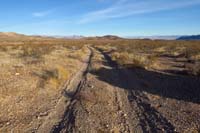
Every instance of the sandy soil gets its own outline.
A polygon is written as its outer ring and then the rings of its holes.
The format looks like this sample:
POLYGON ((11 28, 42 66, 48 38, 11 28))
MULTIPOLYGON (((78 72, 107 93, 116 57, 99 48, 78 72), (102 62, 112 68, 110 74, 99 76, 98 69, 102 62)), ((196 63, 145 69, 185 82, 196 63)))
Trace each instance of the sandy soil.
MULTIPOLYGON (((162 132, 170 133, 177 132, 200 132, 200 79, 194 76, 180 75, 177 73, 170 73, 170 71, 166 71, 163 69, 165 68, 169 70, 173 69, 169 64, 175 65, 172 58, 160 59, 160 65, 168 64, 160 71, 152 70, 148 70, 139 68, 129 69, 121 67, 115 62, 111 60, 108 53, 91 47, 87 47, 87 56, 84 56, 84 60, 78 63, 79 67, 67 83, 62 86, 62 89, 55 94, 51 92, 49 97, 55 100, 44 99, 51 102, 41 105, 47 105, 45 106, 35 105, 32 107, 41 107, 44 111, 40 113, 39 118, 32 114, 31 117, 27 117, 28 113, 23 113, 25 116, 18 115, 24 122, 8 121, 5 119, 16 120, 9 117, 1 115, 0 131, 10 131, 12 124, 15 128, 24 127, 19 131, 24 132, 37 132, 41 133, 46 132, 51 132, 55 133, 59 132, 63 133, 67 132, 74 133, 78 132, 97 133, 102 132, 123 133, 146 132, 153 132, 151 133, 162 132), (48 110, 44 108, 48 106, 48 110), (29 125, 23 125, 23 123, 28 124, 29 125), (32 119, 25 119, 25 117, 32 119), (49 103, 54 102, 54 104, 49 103)), ((25 84, 25 79, 14 77, 13 81, 18 83, 18 79, 26 85, 25 88, 27 87, 32 83, 25 84)), ((30 77, 33 82, 31 87, 34 87, 36 81, 30 77)), ((34 108, 31 108, 26 111, 32 113, 34 108)), ((18 101, 17 99, 13 99, 13 102, 18 101)), ((34 97, 32 99, 42 100, 34 97)), ((16 72, 14 76, 19 76, 16 72)), ((24 77, 28 81, 28 76, 24 77)), ((19 110, 16 106, 11 108, 15 108, 19 110)))
POLYGON ((62 95, 64 85, 69 82, 70 78, 79 71, 80 67, 84 64, 82 59, 86 58, 89 51, 84 52, 82 49, 78 50, 73 50, 60 45, 53 45, 55 46, 48 45, 43 47, 43 45, 39 46, 36 50, 34 50, 35 46, 16 46, 10 45, 12 46, 3 46, 4 49, 0 50, 0 111, 0 132, 35 132, 45 120, 54 109, 62 95), (37 51, 42 48, 44 48, 41 54, 37 51), (47 52, 48 49, 51 49, 51 52, 47 52))
POLYGON ((90 64, 89 63, 90 69, 86 73, 84 80, 78 90, 71 98, 71 102, 64 114, 62 119, 58 125, 51 129, 51 132, 92 132, 90 133, 99 132, 111 132, 115 133, 126 132, 128 133, 137 132, 199 132, 200 128, 200 104, 200 97, 199 93, 200 79, 196 77, 191 77, 179 75, 173 75, 140 69, 127 69, 119 67, 107 54, 100 50, 92 48, 93 54, 90 64))

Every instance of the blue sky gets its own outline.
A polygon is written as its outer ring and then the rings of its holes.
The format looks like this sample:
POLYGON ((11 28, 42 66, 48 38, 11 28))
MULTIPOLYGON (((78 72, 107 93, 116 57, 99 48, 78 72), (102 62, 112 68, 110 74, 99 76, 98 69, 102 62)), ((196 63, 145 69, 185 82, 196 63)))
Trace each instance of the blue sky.
POLYGON ((26 34, 55 35, 78 35, 91 36, 111 34, 122 36, 136 36, 159 35, 179 35, 200 34, 200 0, 2 0, 0 6, 0 31, 7 32, 16 32, 26 34))

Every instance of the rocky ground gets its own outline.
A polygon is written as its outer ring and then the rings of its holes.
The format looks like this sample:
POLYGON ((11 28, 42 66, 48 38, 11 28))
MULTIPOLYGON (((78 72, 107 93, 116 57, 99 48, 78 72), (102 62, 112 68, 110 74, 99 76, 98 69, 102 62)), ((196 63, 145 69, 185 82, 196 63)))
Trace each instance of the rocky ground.
POLYGON ((60 98, 62 95, 63 87, 65 90, 65 87, 74 75, 80 70, 80 66, 84 66, 85 62, 83 61, 88 57, 89 51, 86 47, 86 51, 85 51, 77 46, 72 46, 79 50, 73 50, 70 46, 66 47, 59 45, 41 45, 35 46, 37 45, 12 45, 4 46, 0 45, 0 87, 0 132, 4 133, 7 132, 35 132, 50 114, 58 103, 60 98))
POLYGON ((74 93, 69 93, 67 89, 65 97, 70 98, 70 102, 67 107, 59 123, 58 123, 52 127, 50 132, 106 132, 114 132, 112 133, 125 132, 129 133, 136 132, 199 132, 200 130, 200 92, 199 88, 200 86, 200 79, 196 77, 192 77, 167 73, 163 73, 141 69, 127 69, 120 67, 114 62, 111 59, 105 52, 98 49, 91 48, 92 54, 88 64, 89 70, 88 68, 83 76, 78 82, 79 84, 74 93))

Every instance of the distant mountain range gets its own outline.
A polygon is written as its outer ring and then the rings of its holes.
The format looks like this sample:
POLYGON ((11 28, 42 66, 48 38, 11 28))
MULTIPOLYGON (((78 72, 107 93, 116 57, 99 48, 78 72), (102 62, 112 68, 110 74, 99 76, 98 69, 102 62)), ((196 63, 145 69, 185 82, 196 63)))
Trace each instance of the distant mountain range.
POLYGON ((131 36, 133 37, 129 36, 124 38, 133 39, 145 39, 158 40, 175 40, 181 36, 175 35, 171 35, 173 36, 168 35, 170 36, 131 36))
POLYGON ((200 40, 200 35, 194 35, 190 36, 182 36, 176 39, 177 40, 200 40))
POLYGON ((122 39, 124 38, 114 35, 104 35, 106 36, 101 36, 89 37, 85 37, 85 39, 90 40, 103 40, 101 39, 110 40, 115 40, 122 39))
POLYGON ((171 35, 167 36, 140 36, 126 37, 124 38, 135 39, 144 39, 159 40, 200 40, 200 35, 193 35, 189 36, 188 34, 188 36, 182 35, 184 36, 178 35, 169 36, 171 35))
POLYGON ((26 38, 33 39, 45 39, 43 38, 49 39, 47 38, 51 39, 55 38, 60 39, 90 39, 94 39, 98 40, 99 39, 113 40, 124 39, 122 38, 129 39, 143 39, 160 40, 200 40, 200 35, 183 36, 178 35, 168 36, 135 36, 121 37, 114 35, 97 36, 91 37, 85 37, 80 35, 64 36, 56 36, 40 35, 35 35, 29 36, 12 32, 0 32, 0 38, 1 40, 8 39, 28 39, 26 38))
POLYGON ((45 35, 40 37, 50 37, 60 39, 80 39, 84 38, 84 36, 78 35, 64 36, 60 36, 58 35, 52 36, 45 35))

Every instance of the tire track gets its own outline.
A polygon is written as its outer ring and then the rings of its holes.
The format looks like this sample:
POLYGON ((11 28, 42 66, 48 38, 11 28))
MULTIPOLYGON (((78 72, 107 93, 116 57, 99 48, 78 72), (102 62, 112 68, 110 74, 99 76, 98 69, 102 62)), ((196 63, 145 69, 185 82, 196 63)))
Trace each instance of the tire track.
MULTIPOLYGON (((118 109, 123 111, 122 115, 120 116, 121 118, 121 124, 123 124, 124 132, 130 133, 132 128, 130 124, 129 125, 130 121, 129 119, 128 121, 127 114, 131 114, 128 112, 131 112, 123 107, 128 105, 124 105, 122 104, 126 104, 126 99, 123 98, 126 96, 124 91, 120 91, 121 88, 116 88, 115 91, 115 96, 116 102, 118 105, 118 109)), ((114 82, 121 84, 124 84, 120 81, 124 81, 119 77, 121 77, 120 70, 118 68, 118 64, 110 58, 111 57, 100 49, 96 48, 104 57, 104 58, 109 66, 110 67, 116 71, 116 72, 113 73, 116 75, 112 75, 113 79, 115 79, 114 82)), ((123 85, 119 85, 121 86, 123 85)))
MULTIPOLYGON (((81 90, 82 86, 83 88, 86 82, 86 78, 84 78, 79 84, 74 95, 73 95, 71 100, 70 103, 70 104, 67 109, 62 120, 63 121, 60 121, 58 125, 54 126, 51 131, 51 133, 66 132, 70 132, 70 133, 74 131, 75 127, 74 124, 75 126, 75 119, 76 113, 74 109, 74 105, 75 105, 77 101, 76 98, 77 93, 81 90)), ((67 93, 66 95, 68 95, 67 93)))
MULTIPOLYGON (((130 73, 135 74, 127 70, 119 69, 119 67, 116 62, 114 62, 108 54, 104 52, 100 49, 98 49, 104 56, 107 61, 108 63, 109 61, 110 66, 114 67, 118 73, 119 82, 122 82, 118 84, 120 87, 128 90, 128 97, 127 97, 133 110, 135 111, 139 121, 138 122, 144 133, 145 132, 153 132, 151 133, 164 132, 171 133, 175 132, 175 129, 173 125, 163 116, 153 107, 152 107, 150 103, 147 102, 149 101, 148 98, 142 92, 132 89, 132 81, 130 81, 135 79, 131 79, 130 73)), ((133 124, 129 123, 129 126, 133 124)), ((132 129, 134 130, 134 126, 132 129)))
POLYGON ((130 91, 129 100, 132 105, 137 107, 138 108, 137 111, 136 111, 139 118, 139 123, 140 123, 142 128, 144 132, 153 132, 151 133, 164 132, 171 133, 175 132, 175 129, 173 125, 164 117, 153 107, 148 103, 148 99, 142 92, 136 91, 130 91))
POLYGON ((91 63, 91 62, 93 55, 93 51, 89 46, 88 49, 89 47, 91 54, 90 52, 90 56, 87 65, 88 63, 86 70, 84 71, 82 79, 78 85, 76 89, 76 92, 72 94, 66 91, 65 90, 65 95, 67 96, 71 96, 71 100, 69 105, 65 112, 63 119, 59 122, 59 124, 55 126, 51 129, 51 133, 66 132, 70 132, 70 133, 74 131, 75 129, 75 122, 76 110, 75 112, 74 107, 77 101, 77 95, 80 91, 85 85, 87 80, 87 74, 89 70, 91 63))
MULTIPOLYGON (((116 131, 129 133, 130 131, 127 120, 127 113, 124 111, 123 106, 125 97, 121 97, 124 92, 118 88, 100 80, 95 75, 90 73, 85 77, 89 79, 85 81, 81 87, 79 95, 75 96, 71 106, 69 106, 69 108, 65 115, 65 117, 58 127, 54 129, 54 132, 90 132, 112 132, 116 131), (102 88, 104 89, 99 89, 102 88)), ((103 58, 99 60, 105 61, 105 65, 100 63, 100 68, 104 68, 105 67, 109 69, 113 69, 112 68, 111 66, 107 64, 106 60, 104 60, 104 56, 98 51, 94 49, 93 49, 95 53, 95 57, 91 60, 93 65, 97 63, 96 61, 96 57, 100 55, 103 58)), ((114 73, 106 78, 112 81, 119 82, 116 77, 119 76, 114 73)), ((105 73, 100 73, 103 74, 105 73)))
POLYGON ((90 65, 93 54, 93 52, 91 48, 89 46, 88 48, 90 51, 88 57, 83 65, 69 83, 68 81, 64 87, 63 96, 59 99, 58 103, 55 108, 51 113, 46 119, 44 122, 39 128, 37 132, 39 133, 48 132, 54 133, 55 132, 62 132, 62 130, 66 129, 70 131, 73 128, 74 112, 73 108, 76 101, 75 97, 76 95, 81 89, 84 85, 87 79, 86 78, 90 65))
MULTIPOLYGON (((105 105, 107 109, 111 109, 115 106, 117 108, 111 111, 121 112, 116 115, 118 115, 117 119, 110 120, 109 124, 118 127, 119 131, 128 133, 137 132, 154 132, 152 133, 163 132, 172 133, 175 129, 173 125, 153 107, 151 105, 148 99, 145 94, 138 90, 134 90, 132 84, 132 80, 135 80, 135 84, 140 80, 138 79, 130 78, 130 74, 127 70, 121 69, 116 62, 112 61, 108 54, 101 50, 97 49, 89 48, 91 52, 87 65, 86 71, 84 71, 82 78, 79 82, 76 88, 72 88, 76 92, 69 90, 63 94, 67 97, 71 97, 67 107, 62 118, 59 123, 54 126, 53 127, 50 132, 55 133, 61 132, 62 133, 67 132, 71 133, 84 130, 85 131, 90 131, 89 127, 94 126, 93 131, 101 127, 100 125, 90 122, 100 119, 98 123, 104 123, 106 119, 101 119, 104 117, 108 118, 112 117, 108 115, 105 116, 101 115, 102 108, 100 112, 93 112, 91 117, 90 108, 87 108, 82 105, 86 104, 82 102, 78 93, 85 89, 86 93, 87 91, 88 84, 92 84, 89 86, 95 86, 97 81, 91 80, 87 80, 87 76, 91 63, 94 51, 98 52, 98 53, 102 54, 108 67, 111 68, 112 73, 106 78, 107 82, 111 82, 110 88, 107 89, 111 91, 107 93, 111 93, 114 100, 114 106, 109 105, 105 105), (83 128, 82 124, 88 127, 89 128, 83 128), (90 113, 90 118, 87 118, 90 113), (81 117, 82 114, 86 117, 81 117), (76 122, 78 119, 78 126, 76 122), (97 116, 101 116, 100 118, 97 116)), ((91 91, 101 93, 96 89, 92 89, 91 91)), ((97 109, 102 107, 100 105, 96 104, 97 109)), ((100 80, 99 78, 94 80, 100 80)), ((106 121, 109 122, 109 120, 106 121)))

